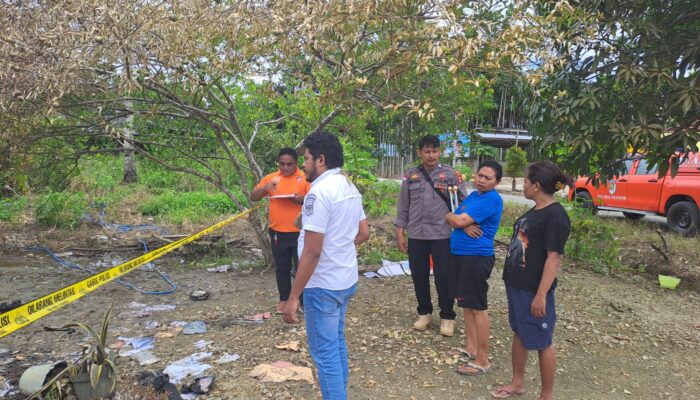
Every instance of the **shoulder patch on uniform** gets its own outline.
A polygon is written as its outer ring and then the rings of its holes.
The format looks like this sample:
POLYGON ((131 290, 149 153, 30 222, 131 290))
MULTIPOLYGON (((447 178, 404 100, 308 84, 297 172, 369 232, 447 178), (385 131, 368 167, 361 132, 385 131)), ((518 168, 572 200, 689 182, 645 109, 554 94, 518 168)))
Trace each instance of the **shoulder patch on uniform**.
POLYGON ((313 208, 316 197, 316 195, 314 194, 308 194, 305 201, 304 206, 304 212, 307 216, 311 216, 313 213, 313 208))

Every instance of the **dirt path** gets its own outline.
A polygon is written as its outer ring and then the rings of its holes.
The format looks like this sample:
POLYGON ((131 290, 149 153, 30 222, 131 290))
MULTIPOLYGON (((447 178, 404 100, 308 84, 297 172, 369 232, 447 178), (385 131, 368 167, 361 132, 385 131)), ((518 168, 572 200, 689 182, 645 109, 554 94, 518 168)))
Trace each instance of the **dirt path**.
MULTIPOLYGON (((0 365, 0 389, 4 379, 15 385, 20 375, 27 367, 48 361, 64 359, 77 352, 85 338, 81 333, 44 332, 41 328, 77 321, 98 325, 109 303, 114 305, 111 333, 115 336, 138 336, 157 332, 144 327, 150 320, 166 325, 175 320, 189 321, 201 319, 207 323, 208 333, 200 335, 183 335, 159 340, 153 353, 163 361, 149 368, 161 369, 173 361, 197 352, 194 343, 201 340, 212 341, 210 348, 215 358, 222 353, 240 354, 241 360, 211 368, 218 380, 207 399, 240 399, 273 398, 320 399, 318 386, 305 383, 260 383, 247 375, 259 363, 287 360, 299 365, 313 366, 305 346, 304 326, 288 326, 277 316, 259 325, 231 325, 232 318, 272 310, 277 298, 273 272, 244 274, 239 272, 216 274, 181 263, 176 257, 157 262, 179 287, 175 294, 166 296, 144 296, 113 283, 0 341, 0 365), (145 318, 135 317, 131 302, 176 305, 176 310, 156 312, 145 318), (273 346, 286 340, 300 340, 304 348, 298 353, 277 350, 273 346), (192 302, 187 295, 195 288, 210 290, 213 297, 203 302, 192 302)), ((555 340, 559 355, 556 394, 560 399, 683 399, 700 398, 700 345, 700 299, 696 293, 687 291, 663 291, 653 282, 637 276, 626 280, 596 275, 588 272, 567 270, 562 274, 558 291, 558 323, 555 340)), ((454 360, 446 353, 464 340, 461 334, 449 339, 438 336, 436 326, 423 333, 410 330, 415 308, 410 277, 361 279, 358 294, 349 307, 347 334, 351 360, 350 397, 354 399, 487 399, 492 385, 505 382, 510 378, 510 336, 504 290, 498 269, 491 278, 492 352, 493 373, 482 377, 466 378, 454 373, 454 360)), ((0 300, 17 299, 25 301, 80 279, 83 275, 76 271, 67 271, 43 257, 12 253, 0 257, 0 300)), ((539 384, 534 354, 528 367, 529 393, 522 399, 535 399, 539 384)), ((126 383, 139 371, 145 369, 128 358, 118 358, 121 374, 126 383)), ((127 280, 145 286, 160 286, 153 272, 134 271, 127 280)))

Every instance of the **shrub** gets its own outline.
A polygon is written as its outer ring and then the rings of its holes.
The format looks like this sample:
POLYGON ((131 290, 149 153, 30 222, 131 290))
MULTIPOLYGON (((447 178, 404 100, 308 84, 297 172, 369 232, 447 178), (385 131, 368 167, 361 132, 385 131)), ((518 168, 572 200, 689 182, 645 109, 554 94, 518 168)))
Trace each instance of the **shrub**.
POLYGON ((377 182, 373 182, 365 186, 363 190, 363 204, 366 214, 371 217, 379 217, 395 213, 400 189, 400 183, 393 181, 381 181, 377 182))
POLYGON ((472 169, 467 165, 465 164, 460 164, 462 165, 458 165, 454 168, 458 171, 457 172, 461 174, 464 181, 468 182, 472 179, 473 175, 472 169))
POLYGON ((614 230, 609 226, 603 223, 600 218, 594 215, 587 208, 574 204, 569 213, 571 224, 571 233, 565 251, 569 258, 581 262, 584 266, 592 268, 595 272, 607 274, 612 271, 621 269, 620 258, 620 253, 618 242, 614 236, 614 230))
POLYGON ((0 200, 0 221, 10 222, 14 221, 17 216, 26 208, 27 204, 27 197, 16 197, 18 198, 4 199, 0 200))
POLYGON ((505 171, 507 175, 513 178, 512 185, 512 190, 515 191, 516 187, 515 178, 523 173, 524 168, 527 164, 527 154, 524 150, 517 146, 513 146, 507 150, 505 158, 506 162, 505 171))
POLYGON ((87 208, 87 200, 82 192, 73 193, 61 192, 51 192, 39 198, 35 211, 36 220, 38 224, 44 226, 74 229, 79 225, 82 217, 87 208))

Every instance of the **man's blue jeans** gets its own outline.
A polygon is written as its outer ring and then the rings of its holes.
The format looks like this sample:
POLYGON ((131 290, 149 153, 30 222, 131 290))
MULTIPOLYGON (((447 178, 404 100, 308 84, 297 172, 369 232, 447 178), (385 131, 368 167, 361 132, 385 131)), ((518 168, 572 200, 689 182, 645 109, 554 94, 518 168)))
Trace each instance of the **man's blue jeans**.
POLYGON ((334 400, 340 400, 347 399, 347 392, 349 371, 347 350, 344 332, 346 311, 348 303, 357 290, 357 283, 350 288, 343 290, 333 290, 318 288, 304 289, 304 308, 308 343, 310 353, 316 364, 319 382, 323 399, 334 400))

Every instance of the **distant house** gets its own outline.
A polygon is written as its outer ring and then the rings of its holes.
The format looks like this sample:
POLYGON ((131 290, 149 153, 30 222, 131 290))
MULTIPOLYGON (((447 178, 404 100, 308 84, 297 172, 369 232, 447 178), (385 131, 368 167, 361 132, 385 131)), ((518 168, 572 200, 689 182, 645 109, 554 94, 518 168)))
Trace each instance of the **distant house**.
POLYGON ((503 162, 507 148, 517 145, 528 152, 529 156, 531 153, 532 135, 529 134, 527 130, 519 129, 493 129, 489 130, 478 130, 474 133, 480 144, 491 146, 498 149, 497 161, 503 162))
MULTIPOLYGON (((486 145, 497 149, 496 160, 503 163, 506 150, 516 144, 528 152, 532 156, 531 148, 532 137, 527 130, 517 129, 478 129, 470 135, 463 131, 447 132, 438 135, 441 142, 441 162, 452 166, 467 165, 474 170, 480 161, 474 149, 477 144, 486 145)), ((415 165, 414 154, 415 149, 408 143, 402 145, 387 143, 380 136, 375 154, 378 158, 378 162, 374 172, 378 177, 393 178, 401 177, 407 166, 415 165)))

